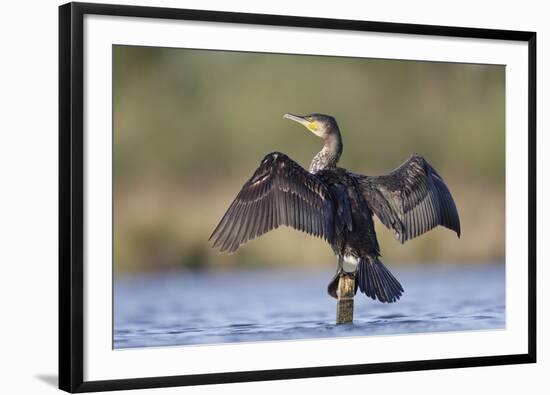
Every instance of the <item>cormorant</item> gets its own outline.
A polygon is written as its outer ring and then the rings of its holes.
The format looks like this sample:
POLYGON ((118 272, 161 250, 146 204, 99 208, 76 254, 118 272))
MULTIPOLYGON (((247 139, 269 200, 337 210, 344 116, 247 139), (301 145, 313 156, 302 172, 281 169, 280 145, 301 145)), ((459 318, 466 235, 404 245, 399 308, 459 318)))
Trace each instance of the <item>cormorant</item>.
POLYGON ((460 238, 460 225, 458 213, 452 196, 442 178, 422 156, 414 154, 400 166, 387 175, 377 176, 367 176, 353 173, 337 166, 343 147, 340 130, 334 117, 322 114, 311 114, 304 117, 286 113, 283 117, 298 122, 324 141, 323 149, 313 158, 308 172, 285 154, 278 152, 270 153, 263 159, 254 174, 244 185, 209 238, 220 252, 234 252, 244 243, 282 225, 288 226, 326 240, 331 246, 338 259, 337 273, 328 286, 328 293, 335 298, 339 275, 350 271, 356 275, 356 288, 370 297, 386 303, 396 302, 404 292, 402 286, 379 259, 380 251, 373 221, 374 213, 387 228, 393 231, 398 241, 403 243, 441 225, 454 231, 460 238), (351 265, 352 269, 344 272, 344 263, 351 265))

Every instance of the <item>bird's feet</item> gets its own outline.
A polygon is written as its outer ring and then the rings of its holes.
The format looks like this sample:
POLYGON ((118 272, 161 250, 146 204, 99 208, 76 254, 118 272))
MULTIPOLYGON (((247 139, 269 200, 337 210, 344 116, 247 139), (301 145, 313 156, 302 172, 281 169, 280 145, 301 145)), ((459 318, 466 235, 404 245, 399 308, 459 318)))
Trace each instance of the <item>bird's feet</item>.
MULTIPOLYGON (((351 273, 347 272, 341 268, 339 268, 332 280, 330 282, 327 288, 328 294, 333 297, 333 298, 338 299, 337 291, 338 289, 339 281, 341 276, 355 277, 355 273, 351 273)), ((355 293, 357 292, 358 284, 357 280, 356 282, 355 280, 355 293)))

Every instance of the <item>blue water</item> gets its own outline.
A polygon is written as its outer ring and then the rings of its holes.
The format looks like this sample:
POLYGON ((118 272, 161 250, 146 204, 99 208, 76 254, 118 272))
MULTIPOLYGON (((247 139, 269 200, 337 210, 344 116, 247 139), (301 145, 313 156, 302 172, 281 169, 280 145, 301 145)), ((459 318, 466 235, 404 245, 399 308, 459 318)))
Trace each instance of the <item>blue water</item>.
POLYGON ((114 348, 130 348, 139 347, 323 338, 339 336, 360 336, 431 332, 460 331, 505 328, 505 281, 504 264, 484 265, 391 267, 392 271, 401 282, 405 291, 398 303, 383 304, 358 293, 355 299, 354 323, 345 325, 335 325, 336 303, 325 291, 333 272, 287 272, 273 271, 183 272, 116 279, 114 286, 114 348))

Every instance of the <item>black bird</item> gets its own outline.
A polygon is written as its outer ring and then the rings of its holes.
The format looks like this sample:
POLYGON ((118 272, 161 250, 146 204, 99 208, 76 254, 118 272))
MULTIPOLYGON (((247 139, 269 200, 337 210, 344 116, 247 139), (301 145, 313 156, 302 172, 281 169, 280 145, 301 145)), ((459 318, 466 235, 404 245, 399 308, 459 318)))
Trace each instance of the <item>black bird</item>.
POLYGON ((254 174, 244 185, 211 235, 213 246, 224 252, 233 253, 244 243, 282 225, 290 227, 324 239, 330 244, 338 259, 337 273, 328 287, 329 294, 335 298, 339 275, 350 271, 355 273, 359 290, 373 299, 388 303, 397 301, 403 293, 403 287, 379 259, 380 251, 373 221, 373 213, 392 231, 402 244, 440 225, 455 231, 460 238, 460 221, 454 201, 442 178, 422 156, 415 154, 389 174, 381 176, 368 176, 353 173, 336 166, 344 148, 340 131, 335 119, 330 115, 314 114, 303 116, 285 114, 283 117, 300 123, 324 141, 323 149, 313 158, 308 171, 283 153, 275 152, 268 154, 261 162, 254 174), (344 263, 352 267, 344 272, 344 263))

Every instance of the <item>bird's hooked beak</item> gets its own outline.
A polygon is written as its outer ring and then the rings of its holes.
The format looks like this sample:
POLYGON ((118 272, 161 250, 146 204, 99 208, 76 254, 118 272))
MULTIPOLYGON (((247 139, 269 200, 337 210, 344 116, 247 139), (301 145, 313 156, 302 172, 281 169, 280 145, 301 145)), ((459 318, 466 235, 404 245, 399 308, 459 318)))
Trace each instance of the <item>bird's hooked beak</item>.
POLYGON ((312 132, 316 134, 319 128, 316 121, 307 116, 298 116, 293 114, 287 113, 282 117, 296 122, 297 122, 301 124, 305 127, 312 132), (310 118, 309 120, 307 119, 310 118))

